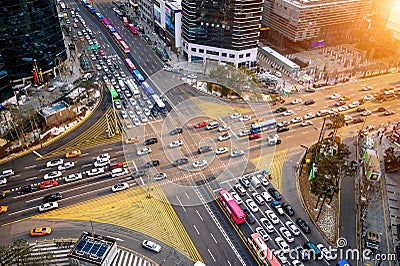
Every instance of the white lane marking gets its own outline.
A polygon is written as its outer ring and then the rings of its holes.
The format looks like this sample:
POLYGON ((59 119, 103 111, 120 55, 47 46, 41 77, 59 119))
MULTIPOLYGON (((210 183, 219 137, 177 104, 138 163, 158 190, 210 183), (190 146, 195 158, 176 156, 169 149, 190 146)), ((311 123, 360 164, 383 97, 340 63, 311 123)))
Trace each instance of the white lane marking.
POLYGON ((30 166, 26 166, 25 169, 31 169, 36 167, 36 165, 32 165, 30 166))
POLYGON ((110 151, 114 149, 111 147, 109 148, 107 148, 103 149, 103 152, 110 151))
POLYGON ((189 199, 190 199, 190 198, 187 192, 185 192, 186 197, 189 199))
POLYGON ((81 166, 83 167, 81 168, 85 168, 90 167, 94 164, 86 164, 81 166))
POLYGON ((183 210, 186 212, 186 210, 183 205, 178 196, 176 196, 176 198, 180 204, 183 210))
POLYGON ((229 260, 227 260, 228 265, 231 266, 231 264, 229 260))
POLYGON ((198 235, 200 235, 200 233, 195 225, 193 225, 194 228, 198 235))
POLYGON ((30 207, 32 208, 25 209, 18 211, 10 213, 7 214, 9 215, 13 215, 23 212, 29 211, 35 209, 39 208, 36 206, 34 207, 30 207))
POLYGON ((124 150, 119 150, 121 151, 114 152, 117 154, 124 153, 124 150))
POLYGON ((214 262, 216 262, 215 258, 214 257, 209 249, 207 249, 214 262))
POLYGON ((216 244, 219 243, 217 241, 211 232, 210 233, 210 234, 216 244))
POLYGON ((43 156, 34 150, 32 150, 32 154, 33 153, 39 157, 42 158, 43 156))
POLYGON ((26 178, 26 181, 29 181, 37 179, 39 177, 34 176, 36 177, 26 178))
POLYGON ((203 221, 203 219, 199 212, 198 211, 197 209, 196 212, 198 215, 201 221, 203 221))

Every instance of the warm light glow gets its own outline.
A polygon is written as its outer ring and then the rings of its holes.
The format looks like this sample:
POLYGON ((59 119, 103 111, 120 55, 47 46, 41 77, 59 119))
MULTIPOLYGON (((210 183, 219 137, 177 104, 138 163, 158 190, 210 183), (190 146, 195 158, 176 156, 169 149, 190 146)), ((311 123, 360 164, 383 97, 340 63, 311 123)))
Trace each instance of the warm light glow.
POLYGON ((394 9, 399 10, 400 10, 400 0, 397 0, 394 5, 394 9))

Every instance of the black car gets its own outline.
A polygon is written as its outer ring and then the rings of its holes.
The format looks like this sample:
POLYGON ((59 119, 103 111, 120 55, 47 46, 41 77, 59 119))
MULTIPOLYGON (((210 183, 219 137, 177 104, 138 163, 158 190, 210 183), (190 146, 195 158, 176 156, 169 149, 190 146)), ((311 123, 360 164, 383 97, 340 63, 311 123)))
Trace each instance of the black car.
POLYGON ((354 124, 360 123, 363 123, 365 120, 362 118, 357 118, 353 119, 353 121, 354 124))
POLYGON ((301 261, 306 262, 310 260, 309 254, 304 248, 300 246, 297 246, 295 247, 296 255, 298 255, 301 260, 301 261))
POLYGON ((54 202, 62 199, 62 194, 60 193, 51 193, 53 194, 46 195, 43 199, 43 203, 54 202))
POLYGON ((33 186, 31 185, 24 185, 26 186, 22 186, 20 189, 20 192, 21 194, 30 193, 33 191, 33 186))
POLYGON ((246 219, 250 224, 254 224, 256 221, 256 220, 253 214, 247 209, 243 209, 243 211, 246 215, 246 219))
POLYGON ((279 113, 287 111, 287 108, 285 107, 280 107, 274 111, 276 112, 274 113, 279 113))
POLYGON ((146 139, 144 143, 144 145, 149 145, 154 144, 158 142, 157 138, 149 138, 151 139, 146 139))
POLYGON ((198 152, 201 153, 199 154, 207 152, 212 151, 212 147, 210 146, 202 146, 198 148, 198 152))
POLYGON ((315 103, 315 101, 311 99, 306 101, 303 103, 306 105, 311 105, 315 103))
POLYGON ((183 165, 188 163, 188 159, 186 158, 180 158, 182 159, 178 159, 174 161, 173 165, 176 166, 183 165))
POLYGON ((159 165, 159 160, 153 160, 148 162, 145 164, 146 169, 147 168, 154 167, 159 165))
POLYGON ((296 221, 296 223, 304 233, 311 233, 311 230, 309 226, 306 221, 305 221, 301 218, 297 218, 296 221))
POLYGON ((114 65, 115 69, 119 69, 120 68, 118 64, 115 63, 114 65))
POLYGON ((146 175, 146 171, 144 170, 140 170, 135 172, 133 174, 132 172, 132 177, 135 178, 141 177, 146 175))
POLYGON ((277 132, 279 133, 280 132, 284 132, 289 130, 289 127, 287 126, 283 126, 281 127, 277 127, 277 132))
POLYGON ((351 161, 350 165, 351 169, 355 171, 356 169, 357 171, 357 167, 358 165, 356 161, 351 161))
POLYGON ((273 198, 278 201, 281 200, 282 197, 280 193, 274 188, 268 188, 268 191, 273 198))
POLYGON ((294 215, 294 211, 290 204, 289 204, 286 202, 285 202, 281 205, 283 209, 289 216, 293 216, 294 215))
POLYGON ((177 128, 173 130, 170 132, 170 136, 171 135, 181 134, 182 132, 182 128, 177 128))

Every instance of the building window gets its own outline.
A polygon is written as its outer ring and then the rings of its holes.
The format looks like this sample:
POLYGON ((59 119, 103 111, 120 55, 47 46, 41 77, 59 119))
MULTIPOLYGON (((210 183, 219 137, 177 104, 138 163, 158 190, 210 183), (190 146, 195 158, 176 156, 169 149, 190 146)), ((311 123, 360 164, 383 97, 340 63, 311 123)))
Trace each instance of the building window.
POLYGON ((204 49, 199 49, 199 53, 204 53, 204 49))
POLYGON ((222 57, 227 57, 227 53, 222 53, 222 57))
POLYGON ((243 54, 241 54, 240 53, 239 58, 243 58, 243 54))
POLYGON ((233 54, 229 54, 229 58, 235 58, 235 55, 233 54))
POLYGON ((193 52, 196 52, 196 48, 191 48, 192 53, 193 52))
POLYGON ((251 54, 250 53, 246 53, 246 57, 250 57, 251 54))
POLYGON ((218 57, 219 53, 220 52, 215 51, 207 50, 206 53, 210 55, 217 55, 218 57))

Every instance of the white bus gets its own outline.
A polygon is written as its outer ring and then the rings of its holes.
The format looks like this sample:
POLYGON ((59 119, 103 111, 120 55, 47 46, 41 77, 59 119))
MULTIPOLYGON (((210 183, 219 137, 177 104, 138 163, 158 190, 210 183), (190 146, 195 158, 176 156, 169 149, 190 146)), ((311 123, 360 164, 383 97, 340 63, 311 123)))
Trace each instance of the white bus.
POLYGON ((138 87, 135 83, 133 79, 126 79, 125 82, 128 87, 134 96, 136 97, 140 95, 140 92, 138 87))

